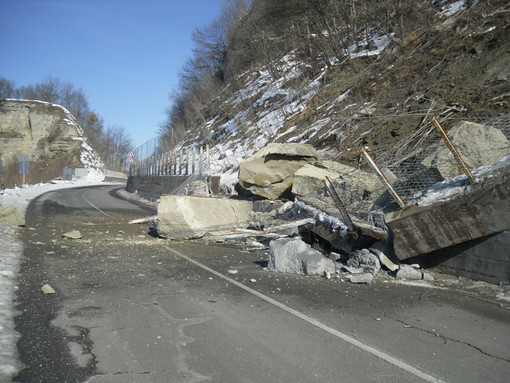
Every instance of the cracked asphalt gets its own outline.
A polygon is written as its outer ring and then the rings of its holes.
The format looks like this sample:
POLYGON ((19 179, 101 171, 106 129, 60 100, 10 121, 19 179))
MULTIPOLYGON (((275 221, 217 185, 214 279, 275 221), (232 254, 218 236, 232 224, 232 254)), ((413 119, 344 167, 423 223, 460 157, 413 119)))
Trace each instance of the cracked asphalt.
POLYGON ((150 236, 146 224, 128 225, 128 219, 154 215, 153 208, 120 198, 117 185, 55 191, 35 199, 27 211, 27 226, 22 234, 25 250, 18 286, 16 328, 22 334, 18 344, 20 358, 26 367, 13 381, 22 382, 336 382, 343 381, 366 382, 507 382, 510 375, 510 306, 480 293, 473 289, 455 287, 445 282, 402 284, 383 277, 369 285, 352 285, 340 279, 328 280, 266 271, 267 250, 242 245, 168 241, 150 236), (62 233, 79 229, 83 238, 75 240, 62 238, 62 233), (45 295, 40 290, 43 284, 50 284, 57 293, 45 295))

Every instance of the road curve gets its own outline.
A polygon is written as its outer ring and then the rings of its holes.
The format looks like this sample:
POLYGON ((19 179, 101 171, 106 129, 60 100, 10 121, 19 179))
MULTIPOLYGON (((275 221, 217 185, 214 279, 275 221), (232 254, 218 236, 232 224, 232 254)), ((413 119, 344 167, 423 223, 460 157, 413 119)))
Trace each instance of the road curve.
POLYGON ((127 225, 129 219, 154 215, 152 208, 121 199, 113 186, 96 188, 79 188, 48 193, 34 201, 27 210, 27 227, 22 236, 25 244, 24 259, 19 279, 17 330, 22 334, 18 346, 20 357, 26 368, 13 380, 20 382, 341 382, 455 382, 506 381, 510 373, 510 310, 498 304, 448 290, 382 283, 358 286, 339 281, 267 272, 263 267, 268 256, 265 251, 236 246, 167 241, 149 236, 147 225, 127 225), (78 240, 62 239, 62 233, 77 229, 83 236, 78 240), (49 283, 57 293, 45 296, 39 289, 49 283))

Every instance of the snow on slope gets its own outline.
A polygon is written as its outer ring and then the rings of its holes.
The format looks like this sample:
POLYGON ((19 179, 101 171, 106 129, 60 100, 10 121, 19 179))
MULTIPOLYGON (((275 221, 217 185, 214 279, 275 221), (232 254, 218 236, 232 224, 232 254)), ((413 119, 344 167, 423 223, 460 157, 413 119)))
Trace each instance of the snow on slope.
MULTIPOLYGON (((211 149, 211 172, 222 174, 222 184, 232 184, 235 180, 238 166, 241 161, 255 153, 267 144, 287 135, 297 127, 288 126, 288 122, 307 109, 309 103, 317 94, 323 85, 326 68, 314 79, 298 90, 289 85, 292 81, 301 77, 306 65, 295 60, 294 54, 290 53, 282 58, 277 69, 280 77, 274 80, 270 72, 265 68, 249 74, 244 74, 251 79, 246 82, 246 87, 237 92, 224 103, 224 108, 238 111, 233 118, 222 124, 216 124, 217 116, 205 123, 203 128, 210 132, 203 140, 188 138, 187 142, 195 140, 197 146, 213 141, 214 145, 211 149)), ((305 142, 317 134, 330 123, 330 119, 326 117, 319 120, 297 135, 286 141, 290 142, 305 142)), ((347 99, 350 92, 349 89, 326 106, 326 111, 347 99)), ((377 50, 370 54, 379 54, 387 44, 379 36, 373 35, 374 39, 379 41, 377 50)), ((336 129, 330 129, 329 134, 336 134, 336 129)))

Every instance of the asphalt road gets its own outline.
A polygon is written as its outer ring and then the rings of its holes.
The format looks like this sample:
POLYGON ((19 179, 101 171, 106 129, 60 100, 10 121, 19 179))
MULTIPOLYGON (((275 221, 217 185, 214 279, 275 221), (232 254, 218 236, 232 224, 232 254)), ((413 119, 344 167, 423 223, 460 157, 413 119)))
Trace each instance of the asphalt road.
POLYGON ((33 201, 27 211, 27 226, 22 235, 25 247, 19 282, 16 328, 21 334, 18 348, 21 360, 27 366, 13 381, 22 382, 225 382, 508 382, 510 375, 510 308, 500 303, 480 298, 470 292, 437 287, 411 286, 382 281, 368 285, 353 285, 342 281, 269 272, 263 269, 268 256, 266 252, 241 246, 167 241, 150 236, 146 224, 127 225, 129 219, 149 216, 156 213, 149 207, 123 200, 115 191, 120 187, 104 186, 50 192, 33 201), (77 229, 83 238, 76 240, 62 238, 62 233, 77 229), (41 294, 42 284, 52 285, 56 294, 41 294))

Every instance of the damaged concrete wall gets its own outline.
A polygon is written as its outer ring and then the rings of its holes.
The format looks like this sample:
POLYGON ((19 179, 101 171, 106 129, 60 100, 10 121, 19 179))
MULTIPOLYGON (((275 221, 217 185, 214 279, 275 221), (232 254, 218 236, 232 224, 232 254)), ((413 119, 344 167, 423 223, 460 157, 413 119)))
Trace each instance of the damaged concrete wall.
POLYGON ((448 247, 510 229, 510 179, 506 178, 499 184, 473 186, 470 192, 462 196, 444 203, 430 206, 412 206, 401 211, 396 211, 385 215, 386 222, 392 233, 394 249, 398 258, 402 260, 448 247))

